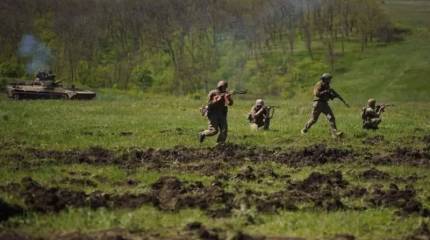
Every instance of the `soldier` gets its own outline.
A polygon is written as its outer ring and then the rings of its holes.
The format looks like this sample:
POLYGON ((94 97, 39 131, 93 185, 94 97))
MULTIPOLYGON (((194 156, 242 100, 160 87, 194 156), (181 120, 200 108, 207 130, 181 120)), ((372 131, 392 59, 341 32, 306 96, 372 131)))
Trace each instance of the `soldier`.
POLYGON ((367 106, 363 108, 362 113, 363 126, 361 126, 365 129, 378 129, 378 125, 382 122, 381 116, 383 111, 384 111, 385 107, 384 105, 378 106, 376 104, 376 100, 372 98, 368 100, 368 102, 367 106))
POLYGON ((208 97, 207 116, 209 121, 209 125, 208 129, 204 131, 199 133, 199 141, 203 142, 206 136, 213 136, 219 133, 217 140, 217 143, 220 144, 224 143, 227 137, 228 126, 227 123, 227 118, 228 106, 233 106, 233 100, 231 96, 231 93, 227 92, 228 84, 226 81, 222 80, 217 83, 217 88, 209 92, 208 97))
POLYGON ((321 113, 325 114, 330 126, 331 132, 333 137, 336 138, 342 136, 342 132, 337 130, 336 124, 335 117, 328 103, 328 101, 333 99, 336 96, 334 96, 330 87, 330 83, 332 78, 332 75, 328 73, 324 73, 321 77, 319 82, 315 85, 314 90, 314 99, 312 112, 310 120, 306 123, 305 127, 301 131, 302 135, 303 134, 307 133, 310 128, 316 123, 321 113))
POLYGON ((250 125, 252 129, 258 129, 262 127, 263 127, 264 131, 269 129, 270 121, 270 111, 269 107, 266 107, 263 99, 256 99, 256 104, 252 107, 250 112, 248 116, 248 120, 250 121, 250 125))
POLYGON ((56 75, 54 74, 53 73, 51 69, 46 76, 46 80, 50 80, 55 82, 56 75))
POLYGON ((36 79, 40 80, 38 81, 43 81, 47 80, 46 77, 47 79, 47 74, 43 71, 39 71, 36 76, 36 79))

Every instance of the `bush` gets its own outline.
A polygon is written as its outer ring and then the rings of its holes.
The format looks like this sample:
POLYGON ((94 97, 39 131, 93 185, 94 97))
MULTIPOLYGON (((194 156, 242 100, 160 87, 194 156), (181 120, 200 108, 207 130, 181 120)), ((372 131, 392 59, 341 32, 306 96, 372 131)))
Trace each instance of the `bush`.
POLYGON ((24 75, 25 73, 24 66, 16 62, 10 61, 8 62, 4 62, 0 64, 0 77, 17 78, 24 75))

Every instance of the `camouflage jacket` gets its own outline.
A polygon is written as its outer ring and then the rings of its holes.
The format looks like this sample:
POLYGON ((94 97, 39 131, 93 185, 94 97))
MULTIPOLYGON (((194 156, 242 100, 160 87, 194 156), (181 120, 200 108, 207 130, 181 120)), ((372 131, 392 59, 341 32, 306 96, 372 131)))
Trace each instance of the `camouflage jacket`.
POLYGON ((208 115, 215 114, 227 114, 228 110, 228 104, 230 107, 233 103, 233 99, 230 97, 232 96, 227 96, 227 92, 222 92, 218 89, 214 89, 209 92, 208 97, 208 115), (222 98, 220 101, 216 102, 215 101, 216 96, 221 96, 222 98))
POLYGON ((251 109, 248 118, 251 123, 255 123, 260 124, 264 123, 264 119, 268 118, 269 116, 269 109, 268 111, 267 107, 261 107, 254 105, 251 109))
POLYGON ((330 89, 331 89, 329 84, 322 82, 324 81, 319 81, 314 87, 314 92, 313 90, 314 97, 314 101, 322 101, 326 102, 330 100, 331 98, 330 89))
POLYGON ((370 121, 370 120, 375 118, 379 118, 381 113, 376 110, 378 109, 367 106, 363 108, 362 117, 363 121, 370 121))

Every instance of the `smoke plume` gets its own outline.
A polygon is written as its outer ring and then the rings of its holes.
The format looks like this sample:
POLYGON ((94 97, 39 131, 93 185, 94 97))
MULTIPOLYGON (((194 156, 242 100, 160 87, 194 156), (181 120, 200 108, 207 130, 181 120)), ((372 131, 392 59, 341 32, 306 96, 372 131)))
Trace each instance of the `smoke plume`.
POLYGON ((32 35, 27 34, 22 37, 18 50, 19 56, 26 58, 28 61, 26 67, 26 72, 29 74, 33 74, 39 71, 45 71, 49 70, 49 66, 53 59, 50 49, 43 43, 39 41, 32 35))

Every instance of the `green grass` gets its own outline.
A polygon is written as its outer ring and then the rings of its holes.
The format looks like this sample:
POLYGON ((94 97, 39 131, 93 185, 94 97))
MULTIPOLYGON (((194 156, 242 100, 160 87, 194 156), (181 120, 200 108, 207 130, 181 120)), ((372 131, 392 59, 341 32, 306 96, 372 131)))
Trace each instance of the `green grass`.
MULTIPOLYGON (((48 101, 0 101, 0 107, 1 111, 0 128, 3 143, 15 143, 19 146, 47 149, 56 149, 87 148, 91 146, 100 146, 113 149, 125 147, 163 148, 172 147, 176 145, 195 146, 200 146, 197 140, 197 133, 207 127, 207 120, 199 115, 198 109, 205 100, 192 100, 187 98, 143 96, 138 100, 100 100, 88 102, 48 101), (132 134, 123 136, 123 132, 132 134)), ((256 132, 250 131, 246 118, 253 100, 246 100, 236 99, 236 104, 229 110, 229 134, 228 141, 233 143, 266 146, 294 147, 324 142, 330 145, 345 146, 352 144, 360 144, 364 136, 382 135, 391 143, 380 147, 394 147, 407 142, 407 138, 423 136, 429 132, 430 126, 428 121, 429 113, 429 105, 425 103, 411 102, 396 103, 397 107, 389 108, 384 115, 384 120, 379 131, 364 131, 361 127, 361 104, 353 104, 351 108, 346 108, 338 100, 331 104, 337 118, 338 128, 346 133, 346 137, 340 141, 331 139, 327 122, 323 115, 315 126, 311 130, 308 135, 300 136, 300 130, 308 119, 311 111, 311 101, 302 102, 293 100, 267 99, 267 103, 282 106, 277 111, 270 131, 264 132, 256 132), (402 142, 397 142, 399 138, 404 138, 402 142)), ((209 138, 202 146, 214 146, 215 138, 209 138)))
MULTIPOLYGON (((327 121, 323 115, 307 135, 301 136, 300 130, 308 119, 311 111, 311 89, 316 80, 309 77, 326 70, 327 66, 323 64, 324 52, 321 45, 315 45, 316 60, 310 60, 303 46, 299 45, 295 54, 298 69, 308 69, 309 73, 287 91, 286 97, 267 97, 266 102, 271 105, 279 105, 270 131, 251 131, 246 121, 247 113, 257 96, 250 88, 251 95, 244 98, 235 98, 235 105, 229 109, 229 142, 266 147, 297 148, 321 143, 340 148, 352 148, 358 152, 385 153, 397 147, 423 148, 422 137, 430 134, 430 83, 428 79, 430 75, 430 34, 429 1, 385 0, 385 6, 387 12, 399 26, 413 30, 403 41, 381 46, 373 44, 362 53, 355 42, 346 43, 346 53, 337 60, 332 86, 351 103, 352 108, 346 108, 338 101, 330 103, 336 116, 339 129, 346 133, 343 139, 335 140, 330 137, 327 121), (379 131, 364 131, 361 127, 361 108, 371 96, 380 102, 395 103, 395 107, 387 109, 379 131), (364 144, 363 139, 383 135, 385 142, 373 144, 364 144)), ((0 95, 0 185, 18 181, 28 176, 45 185, 53 187, 58 186, 87 192, 100 191, 117 194, 127 192, 138 193, 147 191, 150 185, 162 176, 175 176, 184 181, 202 181, 206 186, 215 178, 198 172, 187 172, 170 170, 161 172, 143 168, 127 169, 116 166, 99 166, 83 164, 65 165, 50 161, 29 159, 32 165, 27 166, 12 156, 21 154, 26 159, 25 149, 32 148, 54 150, 85 149, 95 145, 114 150, 130 148, 170 148, 177 145, 192 147, 207 147, 215 145, 215 138, 208 138, 202 145, 197 142, 197 133, 207 127, 207 120, 199 115, 198 108, 206 102, 205 95, 185 97, 150 95, 137 92, 123 92, 111 90, 100 90, 96 101, 11 101, 0 95), (81 185, 63 181, 65 178, 88 179, 95 182, 96 186, 81 185), (123 185, 129 179, 135 179, 139 184, 132 186, 123 185)), ((147 231, 169 236, 174 235, 184 227, 186 223, 197 220, 211 227, 221 227, 231 233, 241 230, 252 234, 297 236, 312 239, 327 239, 338 233, 350 233, 361 239, 380 239, 399 238, 409 234, 427 219, 414 215, 399 218, 391 208, 371 208, 365 211, 350 210, 331 212, 307 209, 294 212, 283 211, 277 214, 257 214, 254 209, 235 210, 233 218, 221 219, 211 219, 198 209, 187 209, 176 212, 160 211, 150 206, 144 206, 138 209, 120 209, 112 210, 68 209, 56 214, 27 213, 0 224, 0 231, 13 229, 37 236, 49 236, 54 233, 79 231, 88 232, 119 227, 134 231, 147 231), (247 223, 246 216, 254 216, 256 224, 247 223)), ((271 168, 278 174, 289 175, 292 181, 303 180, 313 171, 326 172, 339 169, 350 184, 368 187, 377 184, 387 186, 396 180, 370 180, 358 178, 358 174, 374 166, 359 158, 355 164, 330 164, 297 168, 276 163, 250 164, 254 169, 271 168)), ((419 179, 413 184, 417 192, 417 199, 430 209, 430 181, 427 168, 402 165, 376 167, 394 177, 407 177, 416 174, 419 179)), ((235 180, 228 182, 227 190, 240 189, 250 189, 263 192, 277 192, 285 187, 285 181, 265 178, 260 183, 235 180)), ((22 198, 0 191, 0 197, 8 202, 24 205, 22 198)), ((245 70, 244 76, 250 75, 255 68, 251 60, 245 70)), ((365 203, 343 198, 345 202, 362 207, 365 203)), ((224 171, 234 176, 240 170, 241 166, 224 171)), ((277 65, 281 55, 268 60, 267 64, 277 65)), ((397 183, 401 188, 406 183, 397 183)))

